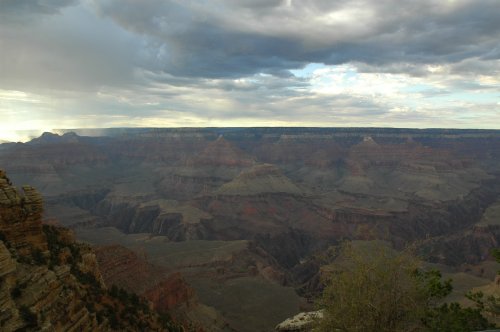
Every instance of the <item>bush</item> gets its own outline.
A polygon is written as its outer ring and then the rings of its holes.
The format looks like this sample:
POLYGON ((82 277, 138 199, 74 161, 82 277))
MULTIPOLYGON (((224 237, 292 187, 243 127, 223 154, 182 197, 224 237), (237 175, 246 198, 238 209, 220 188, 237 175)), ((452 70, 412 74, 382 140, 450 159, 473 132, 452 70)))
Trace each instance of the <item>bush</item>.
POLYGON ((381 246, 377 247, 373 255, 368 255, 347 244, 342 247, 337 266, 323 294, 322 305, 325 309, 324 316, 320 326, 321 331, 376 331, 411 331, 422 325, 421 320, 427 299, 421 289, 415 273, 418 267, 418 261, 409 255, 396 253, 385 247, 381 246))
POLYGON ((47 225, 43 225, 42 228, 46 236, 48 247, 50 251, 54 250, 58 250, 60 248, 64 246, 60 241, 58 236, 57 229, 53 226, 47 225))
POLYGON ((491 327, 481 313, 480 309, 463 308, 457 303, 441 304, 443 298, 452 291, 451 280, 442 281, 440 272, 435 270, 423 271, 419 268, 419 260, 407 253, 398 253, 386 247, 380 246, 370 253, 364 252, 346 243, 341 249, 337 264, 334 265, 334 271, 323 293, 321 304, 324 309, 324 318, 319 324, 319 331, 368 332, 374 331, 387 332, 405 331, 458 332, 480 330, 491 327))
POLYGON ((438 307, 428 310, 426 317, 424 318, 424 322, 429 331, 450 332, 464 332, 484 330, 490 327, 494 327, 481 315, 480 309, 474 308, 463 308, 457 303, 445 303, 438 307))

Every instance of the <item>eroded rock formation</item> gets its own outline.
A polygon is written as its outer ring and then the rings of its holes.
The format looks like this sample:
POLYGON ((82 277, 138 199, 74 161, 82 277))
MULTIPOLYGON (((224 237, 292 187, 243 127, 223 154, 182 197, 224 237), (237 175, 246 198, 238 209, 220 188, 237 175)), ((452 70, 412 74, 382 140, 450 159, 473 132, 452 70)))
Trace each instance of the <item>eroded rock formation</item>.
MULTIPOLYGON (((488 208, 498 199, 500 192, 500 132, 477 130, 428 130, 361 128, 256 128, 148 129, 121 129, 109 137, 85 137, 69 134, 61 136, 47 135, 26 144, 9 144, 0 148, 0 163, 15 181, 34 185, 48 196, 47 217, 79 230, 91 228, 95 231, 88 241, 99 239, 102 227, 114 227, 131 237, 145 233, 164 239, 168 249, 186 248, 165 261, 169 264, 187 259, 190 248, 213 242, 218 252, 236 243, 243 248, 214 261, 211 256, 201 263, 175 265, 173 269, 192 272, 190 282, 204 301, 233 317, 235 306, 224 301, 228 296, 219 297, 231 283, 241 291, 247 281, 264 280, 278 286, 291 285, 301 290, 301 294, 316 294, 320 289, 321 261, 314 256, 343 240, 387 240, 398 248, 417 242, 430 261, 458 266, 465 262, 474 264, 484 259, 492 246, 498 246, 500 234, 496 219, 500 212, 488 208), (478 224, 487 210, 492 214, 487 224, 478 224)), ((153 253, 160 244, 145 242, 153 253)), ((61 253, 61 260, 69 261, 68 251, 61 253)), ((29 217, 30 210, 26 204, 22 213, 29 217)), ((292 315, 297 308, 292 308, 282 318, 292 315)), ((248 325, 248 330, 258 330, 257 325, 248 325)), ((20 237, 18 244, 21 253, 23 245, 20 237)), ((258 315, 264 316, 267 309, 262 309, 258 315)), ((130 265, 132 271, 141 265, 130 265)), ((32 250, 25 246, 28 257, 32 250)), ((134 276, 120 271, 133 280, 134 276)), ((173 281, 163 285, 177 284, 173 281)))
POLYGON ((98 268, 95 254, 88 245, 75 242, 73 235, 66 229, 41 224, 43 205, 41 196, 33 187, 23 186, 24 195, 20 195, 12 185, 4 172, 0 170, 0 325, 3 331, 102 331, 121 330, 125 331, 146 330, 169 330, 168 323, 161 323, 158 315, 151 311, 146 301, 127 293, 111 294, 106 288, 98 268))

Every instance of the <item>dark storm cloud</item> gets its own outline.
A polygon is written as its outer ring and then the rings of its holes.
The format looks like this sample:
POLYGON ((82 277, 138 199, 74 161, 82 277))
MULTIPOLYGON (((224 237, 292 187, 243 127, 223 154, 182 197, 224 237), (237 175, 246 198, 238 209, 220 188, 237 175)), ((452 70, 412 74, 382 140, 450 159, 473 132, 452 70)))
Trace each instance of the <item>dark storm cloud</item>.
POLYGON ((363 125, 443 126, 463 125, 451 108, 472 116, 477 108, 486 116, 470 125, 478 127, 500 122, 495 95, 500 93, 500 0, 214 0, 208 1, 182 0, 37 0, 0 0, 0 114, 4 122, 0 124, 0 131, 22 124, 24 129, 47 127, 78 127, 220 125, 363 125))
POLYGON ((0 40, 3 54, 0 59, 3 75, 0 80, 13 84, 41 85, 41 78, 49 87, 99 87, 105 85, 143 84, 136 71, 167 73, 174 77, 209 78, 237 78, 263 72, 283 79, 291 76, 289 69, 300 68, 311 62, 330 64, 358 63, 360 71, 405 73, 414 76, 424 76, 428 74, 422 64, 461 64, 454 69, 465 72, 488 66, 500 58, 500 2, 496 0, 461 0, 453 1, 431 0, 412 1, 408 0, 294 1, 215 0, 210 2, 161 0, 98 0, 85 2, 67 1, 24 1, 2 0, 0 4, 0 16, 12 19, 0 21, 0 40), (47 17, 43 22, 34 21, 21 27, 10 21, 28 16, 47 17))
POLYGON ((95 2, 96 7, 101 14, 114 20, 125 28, 153 39, 159 44, 150 56, 157 68, 175 75, 197 77, 234 77, 259 72, 274 72, 299 67, 311 62, 321 62, 327 64, 339 64, 355 61, 383 67, 397 63, 444 63, 455 62, 474 57, 499 59, 500 2, 495 0, 469 1, 440 1, 434 0, 412 1, 392 0, 370 1, 214 1, 209 4, 195 1, 126 1, 109 0, 95 2))

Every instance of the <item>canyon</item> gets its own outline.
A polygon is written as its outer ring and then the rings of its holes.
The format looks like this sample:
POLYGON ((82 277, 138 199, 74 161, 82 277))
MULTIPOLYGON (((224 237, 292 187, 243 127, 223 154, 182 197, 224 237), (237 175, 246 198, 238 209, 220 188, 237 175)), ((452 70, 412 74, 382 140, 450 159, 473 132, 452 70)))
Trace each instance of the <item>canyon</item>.
POLYGON ((26 143, 0 143, 0 168, 6 171, 12 183, 24 185, 24 203, 30 211, 24 229, 1 229, 22 254, 31 255, 32 248, 23 245, 23 240, 44 253, 47 249, 41 236, 39 218, 47 224, 67 227, 93 251, 103 284, 120 287, 148 299, 157 311, 169 312, 180 324, 189 322, 192 328, 210 331, 270 331, 280 322, 304 310, 312 309, 314 299, 321 290, 322 267, 329 262, 329 249, 343 241, 385 241, 398 250, 412 245, 426 262, 463 281, 463 290, 488 284, 494 279, 495 265, 488 252, 500 244, 500 130, 466 130, 363 128, 196 128, 174 129, 134 128, 99 132, 99 136, 84 136, 80 130, 60 130, 59 134, 47 133, 26 143), (46 208, 41 211, 34 187, 42 193, 46 208))
POLYGON ((4 171, 0 169, 0 325, 3 331, 135 331, 139 330, 160 331, 178 331, 182 328, 180 324, 161 317, 145 299, 115 287, 107 287, 94 251, 89 245, 75 241, 73 232, 65 228, 42 223, 43 203, 42 196, 32 187, 24 185, 21 192, 14 187, 4 171))

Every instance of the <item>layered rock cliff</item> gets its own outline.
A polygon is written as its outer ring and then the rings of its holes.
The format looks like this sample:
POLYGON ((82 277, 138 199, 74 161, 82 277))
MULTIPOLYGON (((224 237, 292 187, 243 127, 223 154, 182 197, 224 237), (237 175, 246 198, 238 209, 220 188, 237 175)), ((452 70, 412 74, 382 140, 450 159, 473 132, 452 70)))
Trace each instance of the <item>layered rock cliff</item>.
POLYGON ((190 330, 203 331, 222 331, 226 324, 220 315, 219 316, 215 310, 200 303, 192 287, 188 284, 180 273, 170 273, 164 268, 148 263, 145 252, 143 258, 131 250, 119 245, 101 246, 96 248, 96 256, 106 284, 112 287, 117 287, 139 295, 149 300, 155 310, 170 316, 177 322, 190 330))
POLYGON ((111 292, 105 287, 93 250, 87 245, 75 242, 72 233, 66 229, 42 224, 41 219, 43 208, 42 198, 34 188, 27 186, 23 187, 24 194, 20 194, 12 185, 4 172, 0 170, 0 325, 3 331, 110 331, 114 330, 127 331, 163 331, 176 330, 176 325, 166 320, 161 320, 160 316, 151 310, 147 301, 127 292, 111 292))
MULTIPOLYGON (((156 254, 164 243, 167 249, 199 247, 203 244, 224 248, 230 242, 246 240, 254 250, 262 251, 272 267, 270 272, 248 260, 248 255, 237 254, 229 260, 216 264, 176 266, 171 272, 184 269, 193 275, 182 274, 196 290, 200 299, 231 318, 239 306, 225 301, 231 298, 231 287, 239 287, 237 292, 250 290, 242 298, 252 300, 253 289, 245 283, 261 277, 274 285, 291 285, 302 290, 302 294, 314 294, 318 291, 321 263, 312 256, 345 239, 361 240, 384 239, 400 248, 417 241, 430 261, 455 265, 482 261, 490 248, 500 243, 500 229, 497 224, 477 225, 484 213, 500 195, 500 132, 477 130, 423 130, 367 128, 252 128, 154 129, 121 129, 109 137, 83 137, 70 134, 60 136, 47 134, 29 143, 2 145, 0 149, 0 163, 18 183, 30 183, 42 191, 49 201, 47 216, 79 231, 90 229, 94 231, 88 241, 99 239, 105 230, 102 226, 117 228, 133 240, 147 232, 163 242, 144 242, 156 254), (209 284, 215 280, 226 285, 209 284)), ((35 245, 44 241, 33 239, 35 250, 23 244, 21 236, 16 245, 29 256, 45 248, 35 245)), ((170 262, 193 255, 191 250, 164 253, 170 262)), ((268 307, 259 304, 254 316, 261 317, 269 312, 268 307)), ((249 322, 240 325, 250 331, 260 330, 249 322)), ((158 294, 162 294, 164 286, 177 284, 173 281, 159 284, 158 294)), ((101 244, 112 244, 111 238, 106 237, 101 244)), ((120 273, 134 281, 135 274, 120 273)), ((295 314, 292 308, 283 318, 295 314)), ((130 266, 132 271, 141 265, 130 266)))
POLYGON ((4 171, 0 171, 0 207, 2 208, 0 218, 0 231, 14 249, 22 256, 29 256, 35 252, 39 252, 46 255, 47 247, 46 239, 42 231, 41 218, 43 208, 42 197, 35 189, 29 186, 23 186, 24 195, 20 195, 16 189, 11 184, 4 171))

